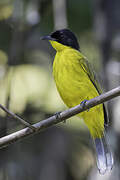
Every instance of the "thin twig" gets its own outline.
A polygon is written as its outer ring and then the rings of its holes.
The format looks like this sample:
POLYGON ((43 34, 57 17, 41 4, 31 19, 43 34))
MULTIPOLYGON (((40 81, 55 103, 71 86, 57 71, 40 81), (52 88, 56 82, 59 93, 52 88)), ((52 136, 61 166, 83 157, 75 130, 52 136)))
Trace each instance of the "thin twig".
POLYGON ((27 127, 28 127, 33 130, 35 130, 35 127, 33 126, 29 123, 24 120, 20 117, 15 114, 2 105, 0 103, 0 108, 13 118, 20 121, 21 123, 27 127))
POLYGON ((80 104, 74 107, 60 113, 59 116, 54 115, 54 116, 51 117, 41 121, 33 125, 35 127, 36 131, 33 131, 29 128, 25 128, 21 130, 11 134, 4 137, 0 138, 0 148, 2 148, 14 143, 15 142, 24 138, 28 136, 33 135, 41 131, 42 130, 52 126, 61 122, 75 115, 93 107, 97 105, 112 99, 118 96, 120 96, 120 86, 116 88, 105 93, 90 100, 86 102, 84 106, 80 104))

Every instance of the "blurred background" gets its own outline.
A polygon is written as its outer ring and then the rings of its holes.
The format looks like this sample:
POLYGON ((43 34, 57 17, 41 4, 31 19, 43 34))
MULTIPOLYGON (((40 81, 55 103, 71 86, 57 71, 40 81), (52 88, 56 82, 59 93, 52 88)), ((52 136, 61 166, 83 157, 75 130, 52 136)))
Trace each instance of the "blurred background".
MULTIPOLYGON (((52 65, 55 52, 48 43, 40 40, 41 36, 46 35, 55 30, 68 27, 76 34, 79 40, 81 50, 91 63, 97 72, 104 90, 106 91, 118 86, 120 83, 120 1, 118 0, 60 0, 0 0, 0 103, 32 124, 44 119, 52 115, 56 112, 66 109, 56 90, 52 75, 52 65)), ((96 165, 95 154, 92 141, 88 131, 82 120, 78 119, 74 117, 70 119, 65 123, 61 123, 55 127, 50 128, 32 137, 28 138, 6 148, 0 150, 0 180, 34 180, 97 180, 119 180, 120 178, 120 116, 120 97, 108 103, 108 107, 110 120, 110 127, 107 133, 108 141, 114 154, 115 160, 115 164, 113 170, 109 173, 103 176, 99 175, 96 165)), ((0 112, 0 138, 23 128, 21 124, 7 116, 1 109, 0 112)))

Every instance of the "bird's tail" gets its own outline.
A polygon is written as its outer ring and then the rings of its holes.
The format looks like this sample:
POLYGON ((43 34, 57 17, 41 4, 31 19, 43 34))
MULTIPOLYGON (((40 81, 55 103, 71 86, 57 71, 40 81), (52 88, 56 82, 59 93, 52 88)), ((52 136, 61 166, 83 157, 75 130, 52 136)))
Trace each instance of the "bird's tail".
POLYGON ((106 141, 105 137, 101 137, 103 138, 95 138, 94 141, 96 150, 97 158, 97 164, 100 174, 105 174, 106 171, 110 171, 112 169, 113 165, 113 157, 109 146, 106 141))

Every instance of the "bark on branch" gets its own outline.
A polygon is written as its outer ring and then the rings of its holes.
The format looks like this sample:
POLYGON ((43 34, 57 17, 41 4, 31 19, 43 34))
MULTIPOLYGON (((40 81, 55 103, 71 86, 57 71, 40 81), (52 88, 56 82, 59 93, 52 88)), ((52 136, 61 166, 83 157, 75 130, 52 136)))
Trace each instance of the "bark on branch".
POLYGON ((0 149, 14 143, 19 140, 23 140, 22 139, 31 135, 33 135, 41 131, 42 130, 52 126, 61 122, 75 115, 93 107, 97 105, 112 99, 118 96, 120 96, 120 86, 96 97, 86 102, 84 106, 81 104, 78 105, 74 107, 69 109, 62 112, 58 115, 54 115, 51 117, 41 121, 33 125, 34 129, 35 130, 33 130, 29 128, 28 127, 11 134, 0 138, 0 149))
POLYGON ((33 130, 35 129, 31 124, 27 122, 23 119, 12 112, 2 105, 0 103, 0 108, 8 114, 8 115, 17 120, 20 120, 18 121, 24 125, 24 126, 28 127, 33 130))

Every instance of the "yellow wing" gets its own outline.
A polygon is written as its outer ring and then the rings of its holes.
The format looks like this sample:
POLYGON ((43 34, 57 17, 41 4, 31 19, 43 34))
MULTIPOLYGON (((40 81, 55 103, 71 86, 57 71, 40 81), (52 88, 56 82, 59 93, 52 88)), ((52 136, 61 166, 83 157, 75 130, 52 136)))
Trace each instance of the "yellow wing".
MULTIPOLYGON (((82 54, 80 55, 84 58, 80 58, 80 64, 83 69, 86 73, 91 81, 98 92, 100 95, 102 92, 102 90, 99 82, 97 78, 96 79, 96 75, 92 67, 89 63, 84 56, 82 56, 82 54)), ((108 125, 109 121, 107 111, 105 106, 103 103, 104 117, 104 121, 105 125, 108 125)))
POLYGON ((99 81, 98 83, 98 78, 97 80, 96 75, 90 63, 84 58, 82 58, 81 60, 80 58, 80 63, 83 69, 87 74, 89 78, 97 90, 100 95, 102 92, 102 90, 99 81))

